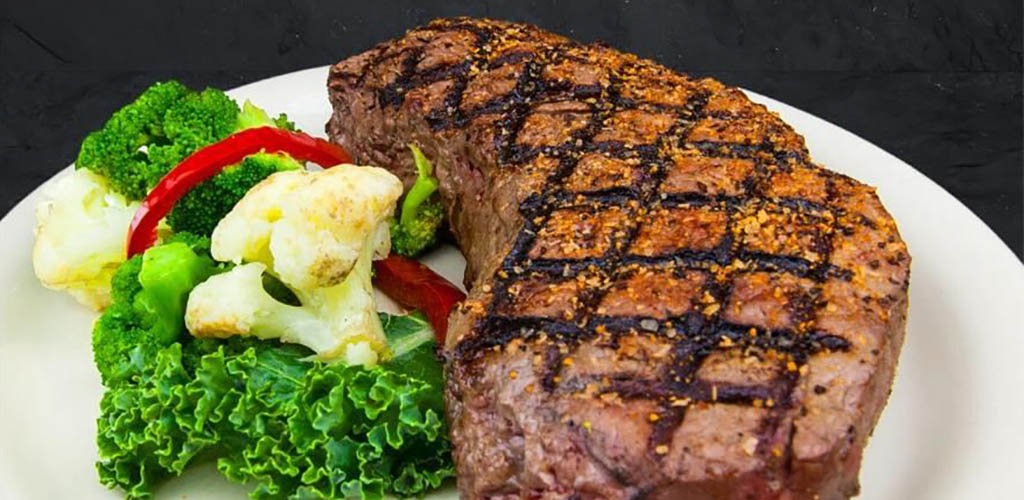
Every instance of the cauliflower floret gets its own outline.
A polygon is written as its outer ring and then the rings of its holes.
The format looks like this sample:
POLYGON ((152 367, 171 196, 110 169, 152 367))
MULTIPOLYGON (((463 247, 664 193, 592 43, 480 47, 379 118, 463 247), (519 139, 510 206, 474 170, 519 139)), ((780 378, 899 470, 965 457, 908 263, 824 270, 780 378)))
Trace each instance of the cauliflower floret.
POLYGON ((48 288, 66 291, 81 303, 99 311, 110 305, 110 280, 115 270, 126 258, 125 243, 131 220, 139 205, 112 191, 106 179, 86 169, 77 169, 61 177, 45 194, 49 199, 36 207, 37 226, 35 230, 36 238, 33 250, 33 265, 37 278, 48 288))
POLYGON ((320 172, 294 171, 275 173, 249 191, 213 231, 211 253, 216 260, 244 263, 199 285, 191 292, 186 311, 186 326, 194 336, 251 335, 307 345, 323 360, 341 360, 361 364, 373 364, 377 356, 389 354, 376 309, 371 282, 371 260, 387 256, 390 246, 387 223, 402 192, 402 182, 381 168, 344 165, 320 172), (293 291, 303 305, 297 307, 279 303, 263 290, 260 278, 265 271, 275 276, 293 291))

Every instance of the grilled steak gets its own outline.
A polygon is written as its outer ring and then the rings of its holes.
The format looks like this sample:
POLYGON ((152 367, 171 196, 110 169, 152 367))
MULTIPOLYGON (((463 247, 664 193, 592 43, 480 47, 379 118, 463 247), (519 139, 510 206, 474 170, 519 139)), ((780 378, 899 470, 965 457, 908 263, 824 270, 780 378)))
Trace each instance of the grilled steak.
POLYGON ((390 168, 410 185, 416 173, 405 145, 415 141, 435 163, 451 231, 467 259, 468 300, 454 314, 445 347, 447 402, 460 492, 466 498, 840 499, 857 494, 861 452, 887 398, 904 333, 910 258, 894 224, 871 188, 812 163, 801 137, 775 115, 715 80, 693 78, 599 44, 583 45, 527 25, 462 18, 436 21, 339 63, 330 70, 329 91, 334 113, 327 127, 330 137, 366 162, 390 168))

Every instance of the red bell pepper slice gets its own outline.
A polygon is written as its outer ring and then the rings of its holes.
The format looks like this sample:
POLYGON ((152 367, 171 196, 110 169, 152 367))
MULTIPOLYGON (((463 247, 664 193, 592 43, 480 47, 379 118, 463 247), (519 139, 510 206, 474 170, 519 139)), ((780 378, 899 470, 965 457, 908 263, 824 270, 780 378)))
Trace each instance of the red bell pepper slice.
POLYGON ((396 255, 392 255, 387 258, 374 263, 375 277, 375 285, 388 296, 405 308, 417 309, 423 312, 434 329, 438 344, 443 344, 447 330, 449 313, 455 305, 465 299, 466 295, 453 284, 416 260, 396 255))
MULTIPOLYGON (((143 201, 131 223, 127 244, 128 257, 142 253, 156 242, 156 226, 170 211, 178 200, 196 185, 215 175, 228 166, 240 162, 244 157, 260 152, 284 152, 299 161, 309 161, 326 168, 353 161, 351 156, 339 146, 305 134, 269 127, 260 127, 241 131, 195 152, 164 176, 143 201)), ((404 307, 423 311, 434 330, 439 344, 443 343, 447 329, 448 315, 454 305, 466 298, 456 286, 417 261, 399 256, 393 255, 375 263, 376 276, 375 283, 383 292, 404 307)))
POLYGON ((164 176, 145 198, 132 220, 127 243, 127 255, 130 257, 143 252, 154 244, 157 238, 156 229, 158 224, 171 210, 177 201, 193 187, 215 175, 228 166, 240 162, 244 157, 263 151, 270 153, 284 152, 301 162, 309 161, 326 168, 343 163, 350 163, 353 159, 344 149, 327 141, 304 134, 271 127, 258 127, 241 131, 195 152, 164 176))

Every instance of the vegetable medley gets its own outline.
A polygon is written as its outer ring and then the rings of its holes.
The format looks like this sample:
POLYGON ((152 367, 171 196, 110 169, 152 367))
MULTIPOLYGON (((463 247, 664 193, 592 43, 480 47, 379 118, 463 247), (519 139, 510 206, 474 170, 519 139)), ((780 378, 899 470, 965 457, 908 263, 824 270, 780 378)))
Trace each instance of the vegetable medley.
POLYGON ((436 355, 436 338, 443 338, 448 312, 465 295, 421 264, 409 259, 435 246, 444 221, 432 165, 415 145, 410 145, 419 177, 404 198, 400 181, 384 169, 351 165, 349 155, 338 147, 298 132, 284 114, 274 118, 248 101, 240 106, 219 89, 195 91, 173 81, 155 84, 84 140, 74 171, 57 180, 39 209, 33 265, 42 283, 102 312, 92 328, 93 357, 106 391, 100 403, 97 467, 102 484, 122 489, 128 498, 150 498, 161 482, 196 463, 213 460, 227 479, 252 485, 251 498, 380 498, 386 495, 417 496, 435 488, 454 474, 443 411, 442 370, 436 355), (406 308, 422 310, 401 316, 377 312, 373 282, 406 308), (325 170, 306 171, 305 161, 318 162, 325 170))

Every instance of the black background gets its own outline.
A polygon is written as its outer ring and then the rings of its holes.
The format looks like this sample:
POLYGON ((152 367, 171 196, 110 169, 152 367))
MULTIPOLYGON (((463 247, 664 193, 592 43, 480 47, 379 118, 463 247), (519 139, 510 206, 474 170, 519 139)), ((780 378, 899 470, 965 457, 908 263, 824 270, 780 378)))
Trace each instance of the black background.
POLYGON ((707 1, 474 2, 462 1, 266 1, 124 2, 74 1, 57 2, 0 0, 0 214, 5 213, 34 187, 74 159, 80 139, 153 81, 174 77, 191 86, 231 87, 293 70, 335 62, 435 17, 465 14, 527 21, 584 41, 603 40, 617 48, 655 59, 675 69, 716 78, 780 99, 844 127, 895 154, 943 186, 988 223, 1019 256, 1022 252, 1022 1, 837 1, 833 2, 707 1))

